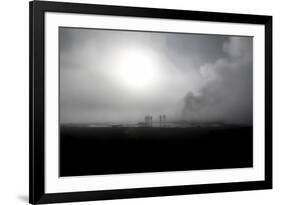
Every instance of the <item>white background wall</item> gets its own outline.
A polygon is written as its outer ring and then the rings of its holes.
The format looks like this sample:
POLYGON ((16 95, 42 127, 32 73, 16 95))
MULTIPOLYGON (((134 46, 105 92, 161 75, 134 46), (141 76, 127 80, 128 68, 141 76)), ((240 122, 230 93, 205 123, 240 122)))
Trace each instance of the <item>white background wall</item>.
MULTIPOLYGON (((1 22, 0 38, 0 134, 0 204, 26 204, 28 199, 28 94, 28 41, 28 0, 2 0, 0 3, 0 24, 1 22)), ((147 198, 78 203, 82 204, 110 205, 149 204, 188 204, 193 205, 206 204, 210 205, 259 204, 281 204, 281 199, 280 162, 281 112, 281 64, 280 57, 281 49, 280 45, 281 27, 281 7, 278 0, 266 0, 261 1, 239 0, 225 1, 227 0, 196 0, 192 1, 182 0, 152 0, 148 1, 140 0, 80 0, 83 2, 105 4, 166 8, 177 9, 243 13, 273 15, 273 40, 274 94, 274 142, 273 146, 274 150, 274 190, 206 194, 180 196, 147 198)), ((76 0, 71 0, 74 2, 80 2, 76 0)))

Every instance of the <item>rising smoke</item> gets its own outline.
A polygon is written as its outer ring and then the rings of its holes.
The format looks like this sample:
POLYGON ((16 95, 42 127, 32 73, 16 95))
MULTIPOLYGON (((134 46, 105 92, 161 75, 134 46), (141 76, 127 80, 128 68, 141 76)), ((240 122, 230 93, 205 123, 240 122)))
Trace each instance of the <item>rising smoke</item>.
POLYGON ((243 37, 230 37, 228 41, 223 44, 222 50, 226 55, 226 57, 220 58, 213 63, 204 65, 200 67, 200 74, 203 82, 201 88, 196 92, 188 92, 184 99, 183 117, 185 120, 196 121, 217 121, 231 123, 248 124, 252 125, 252 103, 253 105, 252 92, 253 88, 252 69, 253 65, 252 60, 252 39, 243 37))

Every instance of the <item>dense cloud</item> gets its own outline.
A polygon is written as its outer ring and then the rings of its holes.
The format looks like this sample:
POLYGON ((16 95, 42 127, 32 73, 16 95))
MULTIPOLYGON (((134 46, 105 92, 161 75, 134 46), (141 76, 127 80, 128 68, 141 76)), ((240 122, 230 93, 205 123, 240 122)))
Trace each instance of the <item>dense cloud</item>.
POLYGON ((231 37, 228 41, 223 44, 222 49, 227 55, 227 57, 218 59, 213 63, 204 65, 200 67, 200 72, 204 83, 197 93, 188 92, 183 100, 185 101, 183 119, 198 121, 216 121, 252 124, 252 82, 253 84, 252 75, 252 40, 248 38, 235 37, 231 37))

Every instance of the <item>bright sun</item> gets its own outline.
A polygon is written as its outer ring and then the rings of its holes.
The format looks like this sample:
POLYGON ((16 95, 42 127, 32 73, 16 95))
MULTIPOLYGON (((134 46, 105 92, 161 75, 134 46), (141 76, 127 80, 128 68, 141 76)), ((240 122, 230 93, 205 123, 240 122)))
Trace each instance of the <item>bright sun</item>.
POLYGON ((133 49, 135 50, 128 51, 123 53, 119 55, 117 62, 118 76, 121 81, 127 86, 131 89, 148 89, 154 83, 155 79, 155 72, 156 70, 154 61, 152 57, 147 53, 143 51, 133 49))

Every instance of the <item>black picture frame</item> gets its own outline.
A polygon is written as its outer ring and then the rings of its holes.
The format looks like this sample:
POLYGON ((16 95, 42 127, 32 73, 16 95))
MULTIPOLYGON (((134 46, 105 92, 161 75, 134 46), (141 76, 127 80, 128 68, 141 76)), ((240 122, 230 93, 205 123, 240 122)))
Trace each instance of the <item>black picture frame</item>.
POLYGON ((30 67, 30 71, 29 75, 30 81, 29 89, 30 94, 29 121, 30 126, 29 129, 30 134, 29 145, 29 203, 34 204, 99 200, 145 197, 176 195, 238 191, 268 189, 272 189, 272 16, 238 14, 207 12, 146 8, 116 6, 70 3, 38 1, 32 1, 29 5, 30 18, 29 21, 30 26, 29 37, 30 57, 29 55, 30 67), (66 193, 45 193, 45 175, 44 142, 45 125, 45 82, 44 78, 45 74, 44 69, 45 60, 44 56, 45 20, 44 16, 46 12, 54 12, 84 14, 92 14, 118 16, 144 17, 170 19, 194 20, 201 21, 254 24, 265 25, 265 180, 261 181, 255 181, 194 185, 170 186, 164 187, 142 188, 100 191, 86 191, 66 193))

